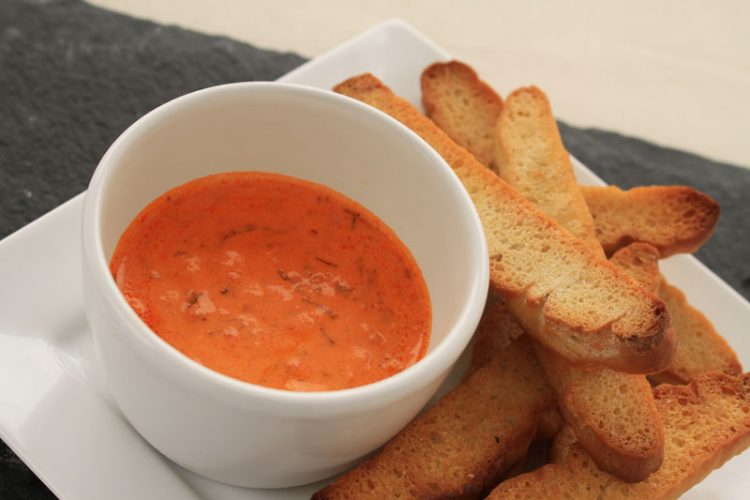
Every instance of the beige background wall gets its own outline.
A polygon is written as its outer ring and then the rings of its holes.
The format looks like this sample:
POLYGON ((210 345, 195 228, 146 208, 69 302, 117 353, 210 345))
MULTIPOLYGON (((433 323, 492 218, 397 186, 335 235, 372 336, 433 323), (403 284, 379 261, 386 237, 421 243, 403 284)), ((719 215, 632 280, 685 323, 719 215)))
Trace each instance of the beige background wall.
POLYGON ((504 95, 515 87, 532 83, 541 86, 550 96, 556 115, 573 125, 607 128, 750 168, 750 1, 638 0, 621 2, 586 0, 571 2, 536 1, 517 2, 478 0, 461 2, 445 0, 279 1, 263 0, 89 0, 95 4, 133 15, 214 34, 220 34, 268 48, 294 51, 313 58, 385 18, 401 16, 456 57, 471 64, 504 95))

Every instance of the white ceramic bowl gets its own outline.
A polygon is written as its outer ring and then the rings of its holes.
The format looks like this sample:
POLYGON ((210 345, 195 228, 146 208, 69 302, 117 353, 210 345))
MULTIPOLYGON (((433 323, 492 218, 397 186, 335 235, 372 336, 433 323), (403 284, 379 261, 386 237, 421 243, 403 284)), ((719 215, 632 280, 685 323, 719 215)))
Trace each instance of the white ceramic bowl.
POLYGON ((83 220, 83 276, 87 314, 111 393, 127 419, 150 444, 175 462, 203 476, 235 485, 258 487, 285 487, 315 481, 337 473, 393 436, 417 413, 436 391, 469 341, 480 316, 488 288, 488 256, 481 223, 467 193, 445 162, 420 138, 390 117, 351 99, 315 89, 276 83, 239 83, 206 89, 175 99, 144 116, 122 134, 104 155, 93 177, 86 198, 83 220), (107 267, 120 233, 141 209, 160 194, 191 179, 216 172, 255 170, 283 173, 326 185, 362 203, 390 226, 409 247, 424 274, 432 302, 432 334, 427 356, 408 369, 381 382, 346 390, 312 393, 295 393, 253 385, 221 375, 189 359, 152 332, 125 302, 107 267))

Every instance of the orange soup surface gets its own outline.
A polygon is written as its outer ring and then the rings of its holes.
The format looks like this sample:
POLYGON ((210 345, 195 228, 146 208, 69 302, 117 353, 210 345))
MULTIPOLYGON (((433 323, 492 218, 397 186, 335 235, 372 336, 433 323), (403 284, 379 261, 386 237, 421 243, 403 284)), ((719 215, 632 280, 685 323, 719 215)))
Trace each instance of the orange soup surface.
POLYGON ((207 367, 240 380, 271 387, 297 391, 337 390, 375 382, 401 371, 418 361, 426 352, 431 326, 431 305, 424 280, 412 255, 391 229, 361 205, 324 186, 282 175, 256 172, 235 172, 199 178, 173 189, 153 201, 131 222, 119 241, 109 266, 117 284, 133 309, 155 333, 184 354, 207 367))

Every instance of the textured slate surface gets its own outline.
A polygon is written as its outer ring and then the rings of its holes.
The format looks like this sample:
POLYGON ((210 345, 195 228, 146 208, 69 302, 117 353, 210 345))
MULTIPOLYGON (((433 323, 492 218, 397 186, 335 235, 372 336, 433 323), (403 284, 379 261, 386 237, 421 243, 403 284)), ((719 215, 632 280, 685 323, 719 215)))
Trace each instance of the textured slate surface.
MULTIPOLYGON (((212 37, 172 27, 167 27, 101 10, 75 0, 41 1, 0 0, 0 239, 84 190, 99 158, 119 133, 137 118, 159 104, 184 93, 215 84, 252 80, 272 80, 305 61, 300 56, 261 50, 221 37, 212 37)), ((699 252, 698 257, 746 297, 750 297, 750 225, 743 195, 750 192, 750 171, 599 130, 583 130, 561 124, 563 136, 570 151, 607 181, 625 187, 648 184, 689 184, 707 192, 722 204, 722 217, 715 238, 699 252)), ((0 499, 41 499, 54 497, 4 444, 0 448, 0 499)))
POLYGON ((106 149, 123 130, 140 116, 160 104, 185 93, 217 84, 251 80, 273 80, 302 63, 304 59, 296 55, 261 50, 220 37, 211 37, 173 27, 166 27, 116 14, 73 0, 38 2, 34 1, 2 0, 0 4, 0 167, 2 174, 0 189, 0 238, 35 219, 85 189, 94 167, 106 149))

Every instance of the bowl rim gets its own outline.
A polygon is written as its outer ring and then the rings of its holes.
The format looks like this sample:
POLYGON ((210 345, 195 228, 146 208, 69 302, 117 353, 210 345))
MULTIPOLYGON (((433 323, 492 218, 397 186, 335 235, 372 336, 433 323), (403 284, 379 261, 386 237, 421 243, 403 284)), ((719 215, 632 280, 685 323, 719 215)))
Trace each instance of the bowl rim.
POLYGON ((487 245, 479 215, 469 195, 454 172, 437 152, 414 132, 390 116, 373 107, 343 95, 303 85, 274 82, 239 82, 204 88, 168 101, 144 115, 127 128, 111 145, 98 163, 85 197, 82 228, 84 274, 89 273, 90 282, 84 284, 96 289, 98 300, 106 301, 115 314, 114 320, 119 322, 141 354, 152 358, 157 368, 174 377, 173 366, 177 368, 194 389, 200 388, 217 397, 228 396, 239 405, 244 399, 263 404, 255 410, 276 412, 270 408, 292 410, 297 417, 329 415, 353 404, 363 411, 379 406, 376 401, 400 399, 433 383, 450 369, 468 344, 485 305, 489 282, 489 259, 487 245), (324 104, 351 108, 367 119, 376 120, 414 144, 434 164, 439 175, 444 175, 457 191, 472 228, 470 242, 474 259, 469 293, 455 321, 440 343, 413 365, 398 373, 370 384, 332 391, 302 392, 271 388, 239 380, 206 367, 188 357, 151 330, 128 304, 111 275, 104 251, 102 237, 101 210, 105 192, 119 159, 140 136, 156 121, 215 94, 229 91, 250 92, 282 92, 320 101, 324 104), (302 408, 306 413, 298 414, 302 408))

